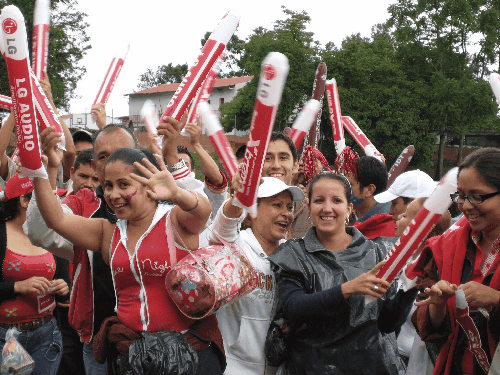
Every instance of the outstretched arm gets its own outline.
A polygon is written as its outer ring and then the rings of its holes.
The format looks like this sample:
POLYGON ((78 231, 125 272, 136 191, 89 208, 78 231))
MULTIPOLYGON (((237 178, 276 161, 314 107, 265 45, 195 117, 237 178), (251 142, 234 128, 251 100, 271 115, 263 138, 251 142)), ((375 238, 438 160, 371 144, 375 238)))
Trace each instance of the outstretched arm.
POLYGON ((201 194, 185 190, 178 187, 173 177, 167 170, 162 158, 156 157, 162 170, 159 170, 150 162, 144 157, 143 162, 147 168, 139 163, 134 163, 135 168, 146 177, 142 177, 132 173, 130 177, 149 187, 148 194, 152 199, 159 201, 167 200, 176 205, 172 210, 171 217, 171 221, 188 248, 193 249, 198 248, 199 233, 207 221, 211 212, 211 208, 207 198, 201 194))

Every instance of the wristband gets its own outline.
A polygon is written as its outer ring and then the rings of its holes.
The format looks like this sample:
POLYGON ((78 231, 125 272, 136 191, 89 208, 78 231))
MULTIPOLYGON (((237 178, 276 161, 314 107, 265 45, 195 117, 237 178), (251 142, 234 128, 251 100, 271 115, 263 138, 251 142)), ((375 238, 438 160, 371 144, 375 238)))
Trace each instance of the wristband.
POLYGON ((188 167, 187 166, 184 160, 180 157, 179 158, 179 162, 171 166, 167 166, 167 170, 170 172, 173 172, 184 167, 188 167))

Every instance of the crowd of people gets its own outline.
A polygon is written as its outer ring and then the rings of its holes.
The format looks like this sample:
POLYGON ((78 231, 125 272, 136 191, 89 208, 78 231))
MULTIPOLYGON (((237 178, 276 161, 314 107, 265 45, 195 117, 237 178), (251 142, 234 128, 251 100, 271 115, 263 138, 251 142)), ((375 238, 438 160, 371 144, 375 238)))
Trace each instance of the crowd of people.
MULTIPOLYGON (((275 131, 269 142, 257 195, 257 214, 252 216, 234 203, 235 195, 243 190, 240 172, 231 180, 200 144, 201 124, 186 124, 166 116, 157 133, 164 137, 162 150, 151 136, 148 149, 142 149, 130 128, 105 124, 105 106, 93 106, 100 130, 94 135, 81 130, 71 134, 61 118, 66 138, 66 150, 57 149, 62 136, 50 128, 40 132, 40 142, 49 179, 19 177, 18 163, 5 154, 14 125, 13 113, 0 129, 0 174, 3 190, 0 196, 0 347, 4 346, 7 332, 14 327, 20 332, 18 340, 35 362, 33 374, 122 374, 163 373, 158 369, 162 362, 169 362, 174 374, 456 374, 461 375, 486 374, 500 339, 500 273, 496 272, 500 259, 500 149, 480 148, 459 164, 458 189, 451 197, 460 214, 445 213, 411 258, 400 277, 391 284, 377 277, 385 258, 438 184, 420 169, 404 172, 389 187, 387 166, 377 158, 352 153, 330 167, 316 161, 303 163, 292 139, 275 131), (170 269, 193 250, 216 244, 229 244, 241 250, 257 274, 257 286, 249 293, 199 320, 182 313, 167 291, 164 280, 170 269), (463 293, 480 340, 465 331, 455 297, 463 293), (161 337, 165 350, 144 344, 149 360, 134 365, 139 340, 146 342, 148 337, 161 337), (188 131, 191 147, 200 162, 205 181, 196 180, 194 158, 189 150, 177 145, 181 129, 188 131), (413 287, 402 286, 410 274, 415 276, 413 287), (149 336, 172 331, 181 335, 149 336), (278 359, 274 345, 284 348, 278 359), (269 335, 276 326, 278 335, 269 335)), ((47 78, 40 82, 51 102, 50 84, 47 78)), ((244 160, 244 145, 235 152, 239 163, 244 160)))

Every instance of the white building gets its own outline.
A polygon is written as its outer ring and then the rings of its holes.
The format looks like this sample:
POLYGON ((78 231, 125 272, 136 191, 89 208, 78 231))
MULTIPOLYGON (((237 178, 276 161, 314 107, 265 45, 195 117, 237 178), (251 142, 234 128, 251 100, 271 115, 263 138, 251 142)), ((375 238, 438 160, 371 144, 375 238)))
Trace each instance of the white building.
MULTIPOLYGON (((76 128, 86 130, 99 130, 97 125, 92 118, 92 115, 89 113, 81 113, 79 114, 68 114, 62 116, 68 128, 76 128)), ((106 116, 106 125, 113 124, 121 124, 122 120, 116 117, 114 118, 110 116, 106 116)))
MULTIPOLYGON (((144 104, 147 99, 151 100, 155 104, 158 116, 162 115, 166 107, 180 83, 173 84, 165 84, 129 94, 129 117, 135 127, 144 125, 141 119, 140 112, 144 104)), ((210 107, 215 113, 219 114, 219 105, 232 101, 238 91, 245 86, 248 82, 252 80, 253 76, 216 79, 214 85, 209 102, 210 107)))

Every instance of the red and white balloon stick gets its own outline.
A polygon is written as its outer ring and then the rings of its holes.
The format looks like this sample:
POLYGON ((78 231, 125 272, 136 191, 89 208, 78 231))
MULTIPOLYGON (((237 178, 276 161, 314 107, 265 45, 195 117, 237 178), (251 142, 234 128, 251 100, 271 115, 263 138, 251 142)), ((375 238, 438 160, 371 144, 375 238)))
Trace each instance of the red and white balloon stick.
POLYGON ((398 176, 405 171, 412 158, 414 154, 415 149, 413 145, 410 145, 403 150, 391 168, 388 174, 388 180, 387 187, 389 188, 398 176))
MULTIPOLYGON (((387 262, 379 271, 376 276, 391 283, 402 270, 412 255, 426 238, 452 203, 450 195, 456 191, 457 187, 457 182, 458 168, 453 168, 443 177, 430 197, 424 203, 422 207, 385 258, 387 262)), ((365 297, 371 303, 372 297, 365 297)))
POLYGON ((259 83, 257 89, 257 94, 250 129, 250 133, 246 148, 241 174, 241 178, 243 187, 243 191, 236 194, 232 204, 245 209, 252 215, 256 215, 257 211, 256 203, 257 197, 257 192, 259 184, 266 153, 273 128, 276 116, 289 69, 289 65, 288 60, 285 55, 277 52, 270 52, 263 61, 261 71, 259 83))
POLYGON ((36 122, 35 107, 32 90, 31 74, 24 17, 18 8, 13 5, 3 7, 0 19, 2 44, 5 49, 4 57, 7 65, 11 95, 13 101, 19 156, 22 164, 21 174, 26 176, 47 178, 47 174, 41 160, 41 153, 36 122))
POLYGON ((187 109, 203 82, 207 77, 210 70, 219 57, 223 52, 227 44, 237 28, 239 22, 240 16, 233 12, 229 12, 222 19, 203 47, 198 57, 178 87, 160 119, 160 123, 164 123, 163 117, 168 116, 172 117, 179 121, 187 109))
POLYGON ((237 160, 220 123, 215 113, 211 111, 207 102, 200 102, 198 108, 198 110, 210 139, 215 148, 217 153, 225 168, 229 178, 231 181, 237 170, 238 166, 237 160))
POLYGON ((381 155, 382 155, 370 141, 359 127, 350 116, 342 116, 342 121, 344 126, 352 137, 354 138, 356 142, 364 151, 367 156, 372 156, 382 161, 381 155))
POLYGON ((158 137, 158 133, 157 128, 159 123, 159 119, 156 111, 154 103, 149 99, 145 101, 145 102, 140 112, 141 117, 145 124, 148 134, 156 135, 156 143, 159 148, 162 149, 162 144, 163 136, 158 137))
POLYGON ((50 22, 50 0, 36 0, 34 10, 33 34, 32 57, 32 69, 37 79, 44 79, 44 72, 47 68, 49 38, 50 22))
POLYGON ((333 79, 326 81, 326 91, 333 136, 336 152, 338 156, 341 153, 345 147, 344 127, 342 123, 342 119, 340 103, 337 84, 334 78, 333 79))
MULTIPOLYGON (((122 68, 130 47, 130 45, 126 43, 122 42, 119 47, 117 52, 112 60, 96 97, 94 101, 93 106, 97 104, 106 104, 112 91, 118 77, 122 68)), ((94 122, 97 121, 93 116, 94 122)))
POLYGON ((297 150, 299 149, 307 133, 308 133, 316 118, 321 105, 319 101, 314 99, 310 99, 303 108, 295 120, 293 125, 288 135, 292 139, 296 146, 297 150))
MULTIPOLYGON (((188 116, 187 123, 197 124, 198 106, 199 103, 208 101, 213 88, 217 77, 219 73, 221 64, 224 59, 224 52, 219 58, 210 71, 207 77, 198 91, 193 101, 189 111, 188 116)), ((183 129, 180 134, 184 136, 190 135, 183 129)))

